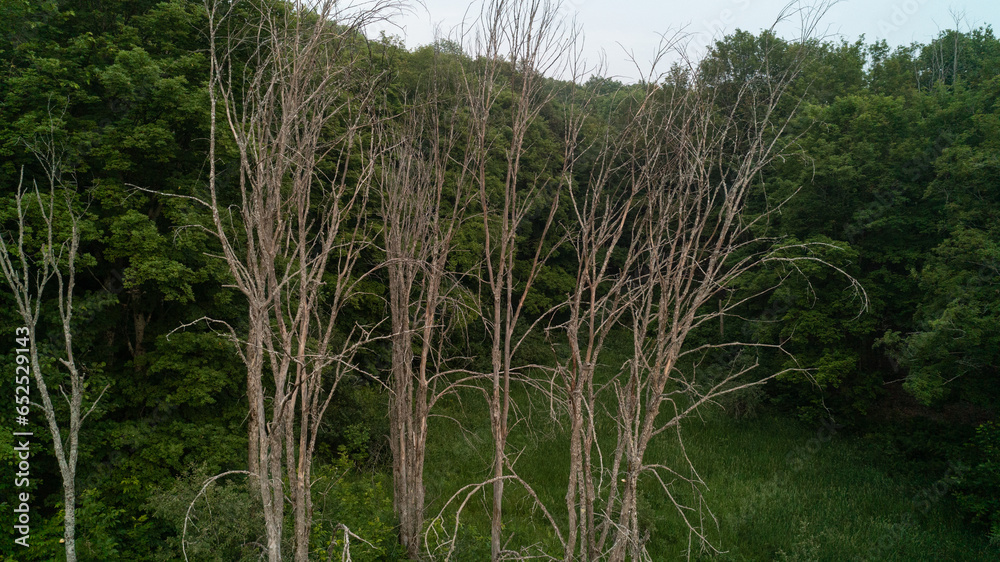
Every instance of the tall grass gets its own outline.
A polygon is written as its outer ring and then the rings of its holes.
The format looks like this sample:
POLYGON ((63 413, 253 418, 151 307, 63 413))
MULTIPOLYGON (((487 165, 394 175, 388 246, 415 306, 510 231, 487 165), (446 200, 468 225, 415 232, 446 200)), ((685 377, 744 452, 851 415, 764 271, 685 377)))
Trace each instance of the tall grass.
MULTIPOLYGON (((825 428, 808 427, 794 419, 768 414, 738 421, 716 407, 684 422, 685 448, 706 485, 702 495, 717 524, 708 519, 709 539, 723 554, 708 554, 689 534, 675 508, 652 478, 646 482, 640 505, 640 520, 649 533, 646 549, 654 560, 684 559, 689 548, 693 559, 744 560, 1000 560, 1000 549, 962 521, 948 493, 926 493, 947 486, 946 473, 936 482, 918 480, 910 471, 890 471, 875 441, 825 428)), ((483 396, 470 392, 451 398, 432 420, 426 470, 429 521, 463 485, 488 480, 492 453, 487 409, 483 396)), ((515 425, 509 440, 517 471, 532 487, 561 525, 565 525, 566 471, 569 463, 565 420, 550 417, 549 404, 520 388, 515 395, 522 421, 515 425)), ((528 494, 515 483, 505 487, 504 527, 512 549, 528 546, 559 556, 559 544, 549 524, 528 494)), ((461 517, 456 560, 489 560, 489 487, 472 495, 461 517)), ((676 437, 667 436, 651 445, 646 460, 681 466, 676 437)), ((442 524, 450 532, 455 522, 455 509, 448 509, 442 524)), ((605 361, 613 363, 624 358, 625 349, 612 349, 605 361)), ((613 425, 598 428, 607 443, 614 443, 613 425)))

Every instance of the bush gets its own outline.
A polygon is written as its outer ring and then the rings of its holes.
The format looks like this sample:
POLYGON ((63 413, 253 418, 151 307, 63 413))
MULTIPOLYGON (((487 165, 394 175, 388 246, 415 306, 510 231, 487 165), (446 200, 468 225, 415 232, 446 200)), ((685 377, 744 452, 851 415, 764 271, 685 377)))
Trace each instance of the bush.
POLYGON ((969 455, 970 469, 960 477, 956 486, 955 496, 961 508, 972 516, 974 521, 988 526, 991 542, 1000 542, 1000 426, 995 422, 987 422, 978 427, 975 435, 966 445, 969 455))
MULTIPOLYGON (((195 502, 191 511, 184 543, 189 559, 225 562, 259 559, 264 527, 259 495, 252 487, 245 475, 235 474, 209 484, 195 502)), ((149 509, 174 531, 157 552, 150 553, 153 560, 176 560, 182 557, 181 541, 189 506, 210 476, 204 467, 177 479, 174 485, 151 495, 149 509)))

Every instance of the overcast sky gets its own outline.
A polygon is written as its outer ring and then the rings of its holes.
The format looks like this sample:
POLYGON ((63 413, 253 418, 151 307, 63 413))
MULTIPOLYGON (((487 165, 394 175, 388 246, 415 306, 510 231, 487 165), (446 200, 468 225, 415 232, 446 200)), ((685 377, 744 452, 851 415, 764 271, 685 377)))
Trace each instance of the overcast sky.
MULTIPOLYGON (((597 60, 602 50, 606 57, 608 73, 628 82, 636 79, 637 73, 626 52, 632 52, 640 62, 649 62, 659 43, 661 34, 683 29, 690 39, 689 51, 700 54, 713 36, 720 36, 738 28, 755 32, 770 26, 789 0, 563 0, 563 12, 569 16, 576 16, 585 33, 587 59, 597 60)), ((843 0, 828 11, 820 27, 822 34, 854 41, 863 33, 868 42, 885 38, 891 46, 907 45, 913 42, 925 43, 937 35, 938 31, 955 27, 952 12, 964 15, 960 26, 963 31, 984 25, 1000 26, 1000 0, 843 0)), ((418 6, 393 19, 393 25, 382 25, 368 30, 369 35, 376 35, 380 30, 401 37, 409 48, 432 43, 436 26, 445 34, 460 23, 468 10, 470 22, 478 13, 478 7, 469 10, 469 0, 424 0, 425 7, 418 6)), ((796 19, 776 28, 781 36, 795 37, 799 27, 796 19)))

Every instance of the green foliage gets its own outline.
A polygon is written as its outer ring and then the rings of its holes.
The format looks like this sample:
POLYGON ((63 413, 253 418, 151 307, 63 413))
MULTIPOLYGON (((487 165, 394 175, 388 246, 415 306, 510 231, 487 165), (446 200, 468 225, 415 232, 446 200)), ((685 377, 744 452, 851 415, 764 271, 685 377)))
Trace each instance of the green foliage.
POLYGON ((81 560, 108 560, 122 557, 120 540, 123 533, 127 528, 125 510, 118 506, 106 504, 96 489, 84 490, 80 495, 77 513, 80 523, 78 533, 78 547, 81 560))
POLYGON ((406 553, 399 543, 395 528, 396 524, 392 501, 392 482, 390 476, 383 473, 359 474, 352 460, 345 451, 332 464, 315 467, 314 502, 315 510, 311 549, 315 556, 325 559, 330 555, 335 560, 345 560, 342 555, 349 547, 350 559, 361 562, 374 561, 397 561, 406 560, 406 553), (357 537, 346 535, 342 525, 357 537))
POLYGON ((996 160, 1000 117, 996 91, 990 88, 974 96, 958 91, 967 103, 979 106, 950 145, 942 149, 934 164, 936 176, 926 189, 925 199, 936 198, 944 203, 937 229, 946 234, 927 256, 924 266, 913 273, 923 294, 916 307, 915 327, 907 336, 891 331, 881 340, 909 370, 905 387, 925 404, 958 398, 986 405, 994 402, 998 395, 993 390, 998 372, 1000 336, 995 327, 1000 318, 1000 230, 996 226, 1000 217, 1000 200, 994 188, 1000 169, 996 160))
POLYGON ((971 515, 974 521, 987 526, 991 543, 1000 544, 1000 425, 995 422, 988 422, 977 427, 975 437, 967 443, 969 470, 959 478, 954 494, 962 510, 971 515))
POLYGON ((360 470, 371 471, 385 470, 391 462, 388 446, 389 427, 386 413, 388 406, 388 398, 378 386, 367 381, 356 379, 343 382, 331 403, 328 419, 331 426, 330 431, 321 437, 318 449, 317 457, 321 459, 339 459, 344 456, 357 465, 360 470))
POLYGON ((196 278, 194 273, 183 264, 168 257, 171 244, 168 239, 159 232, 154 222, 145 215, 133 209, 130 209, 123 214, 112 218, 105 257, 109 260, 127 259, 129 263, 123 274, 122 282, 125 289, 135 289, 148 282, 154 282, 163 294, 164 300, 186 302, 194 300, 192 289, 192 281, 196 278))
POLYGON ((214 475, 202 467, 196 470, 188 471, 162 487, 151 491, 147 508, 159 522, 170 530, 165 540, 158 544, 150 544, 149 560, 177 560, 181 557, 183 541, 189 559, 223 562, 258 560, 263 526, 259 494, 247 476, 239 474, 224 477, 208 482, 214 475), (187 535, 183 534, 187 520, 187 535))
POLYGON ((240 372, 235 366, 237 359, 230 343, 221 335, 213 333, 184 332, 163 337, 157 342, 156 351, 147 357, 148 374, 163 381, 160 386, 165 395, 151 397, 154 402, 164 401, 168 404, 200 406, 215 404, 220 394, 224 392, 236 394, 240 372))

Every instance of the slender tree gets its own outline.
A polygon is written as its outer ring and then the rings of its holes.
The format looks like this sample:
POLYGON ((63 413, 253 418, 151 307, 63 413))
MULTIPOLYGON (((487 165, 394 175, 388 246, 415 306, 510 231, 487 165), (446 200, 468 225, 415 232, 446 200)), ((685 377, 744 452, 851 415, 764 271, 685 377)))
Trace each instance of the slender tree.
POLYGON ((547 331, 565 334, 569 352, 555 370, 559 384, 552 386, 553 404, 561 404, 568 416, 570 461, 566 499, 568 525, 564 556, 566 560, 593 560, 599 558, 596 540, 600 501, 595 483, 594 448, 598 446, 596 424, 601 409, 597 400, 603 383, 595 378, 598 362, 608 338, 620 324, 630 308, 631 286, 641 252, 641 234, 635 230, 634 212, 642 195, 640 184, 628 172, 627 165, 641 137, 636 111, 646 99, 623 95, 623 103, 610 105, 608 115, 593 114, 594 92, 575 88, 566 108, 567 168, 564 175, 569 179, 567 203, 572 219, 567 226, 569 242, 575 253, 577 265, 576 282, 565 303, 565 320, 547 331), (595 153, 594 163, 583 180, 576 181, 579 153, 595 153), (582 142, 582 131, 588 120, 603 122, 590 142, 582 142), (615 119, 623 115, 624 123, 615 119))
POLYGON ((482 318, 490 339, 491 389, 486 391, 494 449, 492 478, 491 551, 493 560, 499 559, 503 550, 502 523, 503 492, 507 471, 512 469, 507 456, 507 441, 510 431, 511 381, 518 371, 512 360, 530 330, 520 326, 526 299, 546 260, 545 243, 558 206, 558 186, 524 173, 522 163, 528 130, 555 92, 547 87, 545 74, 560 74, 565 52, 573 47, 577 35, 562 18, 558 4, 542 0, 491 0, 483 5, 471 50, 478 58, 464 78, 465 91, 471 116, 474 179, 481 207, 485 247, 483 285, 492 302, 483 308, 482 318), (517 234, 545 190, 556 191, 526 274, 520 278, 515 277, 515 261, 518 255, 517 234), (503 167, 500 191, 494 190, 488 172, 491 160, 499 154, 503 167), (496 110, 497 98, 506 86, 513 97, 507 115, 496 110), (496 122, 509 129, 507 137, 493 135, 496 122))
POLYGON ((34 189, 24 186, 23 169, 14 196, 16 215, 16 232, 0 232, 0 268, 14 298, 17 312, 29 333, 29 365, 53 445, 53 452, 62 478, 64 523, 63 539, 67 561, 76 562, 76 482, 79 454, 80 432, 84 421, 94 410, 106 391, 106 386, 95 398, 89 391, 87 371, 74 354, 73 320, 77 270, 81 265, 81 243, 86 218, 80 207, 75 182, 67 172, 67 155, 56 138, 54 120, 50 114, 48 130, 28 143, 46 175, 47 190, 43 191, 34 183, 34 189), (39 355, 37 332, 44 308, 55 305, 59 323, 55 331, 62 349, 54 352, 56 361, 66 371, 56 376, 39 355), (56 388, 68 407, 66 415, 57 409, 52 398, 56 388))

